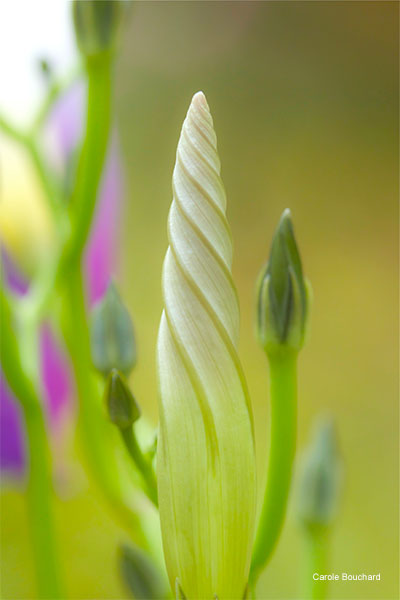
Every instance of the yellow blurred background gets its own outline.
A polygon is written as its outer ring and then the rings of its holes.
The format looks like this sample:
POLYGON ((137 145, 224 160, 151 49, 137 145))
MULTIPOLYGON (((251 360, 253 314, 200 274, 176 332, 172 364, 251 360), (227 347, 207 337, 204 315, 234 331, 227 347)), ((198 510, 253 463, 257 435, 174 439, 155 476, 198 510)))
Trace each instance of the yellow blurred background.
MULTIPOLYGON (((120 288, 134 318, 140 360, 130 381, 145 414, 157 424, 157 387, 155 365, 155 342, 162 305, 160 279, 162 263, 167 245, 166 221, 171 198, 171 177, 180 128, 192 95, 200 89, 206 94, 215 122, 234 243, 234 277, 238 290, 242 314, 240 352, 250 389, 255 416, 259 475, 262 483, 268 443, 268 376, 266 360, 254 337, 255 280, 267 257, 272 233, 282 210, 290 206, 305 271, 313 286, 314 298, 310 338, 300 358, 298 443, 300 450, 307 443, 314 418, 321 413, 334 415, 345 468, 344 492, 332 539, 331 572, 381 573, 381 582, 334 582, 329 589, 332 600, 362 599, 393 600, 398 597, 398 365, 397 357, 398 119, 398 3, 392 2, 174 2, 135 2, 125 33, 117 68, 115 110, 124 164, 126 189, 120 248, 120 288)), ((56 500, 57 528, 70 598, 129 598, 129 594, 120 582, 115 567, 116 545, 126 537, 95 490, 87 483, 68 499, 56 500)), ((35 593, 23 494, 7 486, 1 503, 1 586, 3 598, 30 598, 35 593)), ((259 582, 258 599, 299 599, 304 548, 295 515, 294 493, 282 538, 272 561, 259 582)))

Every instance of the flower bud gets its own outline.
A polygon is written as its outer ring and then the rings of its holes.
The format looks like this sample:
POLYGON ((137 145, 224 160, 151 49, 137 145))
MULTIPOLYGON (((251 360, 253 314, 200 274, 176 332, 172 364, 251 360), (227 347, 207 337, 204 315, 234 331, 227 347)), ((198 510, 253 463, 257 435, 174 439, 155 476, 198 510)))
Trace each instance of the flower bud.
POLYGON ((136 346, 132 322, 129 313, 122 302, 114 284, 110 283, 105 295, 94 307, 91 315, 90 334, 92 361, 96 369, 105 376, 113 369, 117 369, 125 375, 129 374, 136 362, 136 346))
POLYGON ((258 292, 258 333, 261 344, 267 353, 279 351, 283 348, 288 348, 296 351, 300 350, 304 342, 309 300, 309 289, 307 283, 303 277, 301 261, 295 239, 289 209, 286 209, 282 215, 272 241, 269 260, 260 277, 258 292))
POLYGON ((125 429, 132 426, 134 422, 140 418, 141 414, 141 410, 129 388, 129 386, 122 375, 114 368, 110 373, 107 380, 105 391, 105 398, 108 414, 111 422, 121 429, 125 429))
POLYGON ((298 501, 298 513, 301 521, 307 528, 320 527, 325 527, 330 524, 336 513, 341 480, 342 469, 334 426, 331 420, 319 421, 316 427, 313 439, 303 458, 299 484, 298 501))
POLYGON ((120 0, 75 0, 73 4, 73 16, 76 36, 79 48, 83 55, 87 57, 95 56, 113 47, 126 5, 129 4, 120 0))
POLYGON ((138 546, 124 545, 120 548, 120 558, 119 556, 120 569, 123 579, 133 594, 134 598, 146 600, 159 600, 167 595, 164 583, 160 573, 155 565, 151 560, 138 546))
POLYGON ((251 408, 246 385, 238 356, 239 313, 237 297, 231 274, 232 242, 226 216, 226 199, 221 177, 213 121, 204 94, 200 92, 194 96, 181 131, 173 177, 173 198, 168 221, 169 246, 163 266, 163 288, 164 308, 159 331, 157 351, 160 397, 160 428, 157 455, 158 497, 165 559, 172 590, 178 579, 177 597, 229 600, 242 600, 248 579, 255 517, 255 458, 251 408))

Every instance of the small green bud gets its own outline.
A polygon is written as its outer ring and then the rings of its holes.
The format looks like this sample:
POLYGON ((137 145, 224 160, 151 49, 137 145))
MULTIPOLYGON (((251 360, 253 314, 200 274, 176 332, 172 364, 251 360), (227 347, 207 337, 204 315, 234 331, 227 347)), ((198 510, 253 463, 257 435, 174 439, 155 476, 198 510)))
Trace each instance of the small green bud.
POLYGON ((91 325, 90 334, 92 361, 96 369, 106 376, 114 368, 119 370, 125 375, 129 374, 136 362, 136 347, 133 326, 129 313, 125 307, 114 285, 111 282, 104 297, 94 306, 91 317, 91 325))
POLYGON ((301 521, 307 528, 324 527, 329 526, 335 515, 337 507, 342 471, 335 430, 332 420, 319 421, 316 427, 313 439, 304 456, 299 484, 298 505, 298 513, 301 521))
POLYGON ((176 578, 175 583, 175 594, 176 600, 187 600, 185 595, 180 584, 179 578, 176 578))
POLYGON ((80 51, 87 57, 95 56, 107 50, 111 49, 114 45, 125 8, 129 4, 120 0, 75 0, 73 4, 73 17, 77 41, 80 51))
POLYGON ((140 418, 141 414, 141 410, 121 373, 114 368, 109 375, 106 383, 105 394, 105 399, 109 417, 112 422, 121 429, 126 429, 132 426, 134 422, 140 418))
POLYGON ((272 241, 269 260, 260 277, 258 291, 258 333, 262 346, 268 353, 273 352, 283 347, 298 351, 303 347, 308 312, 309 296, 308 286, 303 276, 301 261, 294 235, 290 212, 287 208, 282 215, 272 241))
POLYGON ((120 554, 119 561, 122 577, 126 584, 133 594, 135 599, 152 600, 157 600, 160 598, 166 597, 167 591, 159 571, 148 555, 136 546, 129 545, 123 545, 120 549, 120 554))

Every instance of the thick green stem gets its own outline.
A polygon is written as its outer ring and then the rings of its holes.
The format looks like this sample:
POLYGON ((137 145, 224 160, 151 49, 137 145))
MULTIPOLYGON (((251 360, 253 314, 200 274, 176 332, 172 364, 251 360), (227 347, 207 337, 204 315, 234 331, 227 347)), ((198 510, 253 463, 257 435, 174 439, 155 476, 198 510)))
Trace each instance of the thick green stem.
POLYGON ((41 405, 32 381, 27 377, 22 364, 12 320, 11 310, 6 297, 2 290, 0 295, 1 307, 0 315, 2 326, 2 333, 0 337, 0 349, 2 370, 11 389, 20 403, 24 413, 27 435, 27 447, 29 459, 28 488, 28 508, 39 597, 49 599, 62 598, 66 597, 61 587, 53 525, 52 504, 52 483, 50 454, 46 429, 41 405))
POLYGON ((307 531, 305 535, 306 543, 306 558, 307 562, 304 571, 304 587, 305 591, 304 598, 312 600, 325 600, 327 596, 328 581, 317 578, 317 575, 322 575, 327 573, 327 565, 328 535, 326 531, 316 530, 311 531, 307 531))
POLYGON ((250 580, 254 583, 271 557, 278 540, 283 524, 285 516, 292 474, 292 467, 295 453, 296 435, 297 392, 296 385, 296 356, 290 352, 277 356, 269 356, 270 370, 270 445, 267 480, 264 498, 253 554, 250 576, 250 580))
POLYGON ((132 428, 121 429, 121 434, 125 444, 135 464, 142 476, 145 493, 155 506, 158 506, 157 484, 155 474, 150 460, 144 456, 132 428))
POLYGON ((38 598, 53 600, 56 598, 65 599, 66 597, 61 587, 57 558, 51 501, 52 491, 51 461, 46 428, 42 411, 39 407, 34 411, 30 410, 28 415, 25 411, 25 417, 29 456, 29 470, 27 494, 29 517, 34 549, 34 557, 38 587, 38 598))

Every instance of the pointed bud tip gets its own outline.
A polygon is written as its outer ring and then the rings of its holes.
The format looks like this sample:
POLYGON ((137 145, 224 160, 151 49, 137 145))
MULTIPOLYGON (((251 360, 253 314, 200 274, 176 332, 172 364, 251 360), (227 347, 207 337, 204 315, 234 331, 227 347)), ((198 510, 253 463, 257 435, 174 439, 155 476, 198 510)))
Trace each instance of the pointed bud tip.
POLYGON ((205 94, 201 91, 199 91, 193 95, 190 105, 189 109, 188 114, 192 113, 201 115, 204 119, 205 112, 211 119, 211 115, 208 103, 205 94))
POLYGON ((295 238, 291 216, 291 212, 288 208, 283 211, 273 237, 271 245, 269 260, 259 280, 258 293, 258 330, 260 341, 267 352, 279 351, 284 347, 297 351, 303 346, 308 312, 308 299, 306 286, 302 271, 301 261, 295 238))
POLYGON ((337 511, 337 506, 340 493, 342 467, 335 426, 333 419, 324 417, 318 419, 314 425, 312 439, 303 457, 298 499, 298 511, 301 522, 308 527, 326 527, 331 523, 337 511))
POLYGON ((90 336, 92 361, 96 369, 106 377, 114 367, 126 375, 133 369, 136 363, 136 345, 132 321, 129 313, 123 303, 117 288, 112 280, 102 298, 93 306, 90 323, 90 336))
POLYGON ((192 102, 193 106, 197 108, 202 107, 208 109, 208 105, 205 94, 204 95, 203 91, 198 91, 193 95, 192 102))
POLYGON ((289 208, 285 208, 281 216, 281 221, 292 221, 292 214, 290 209, 289 208))

